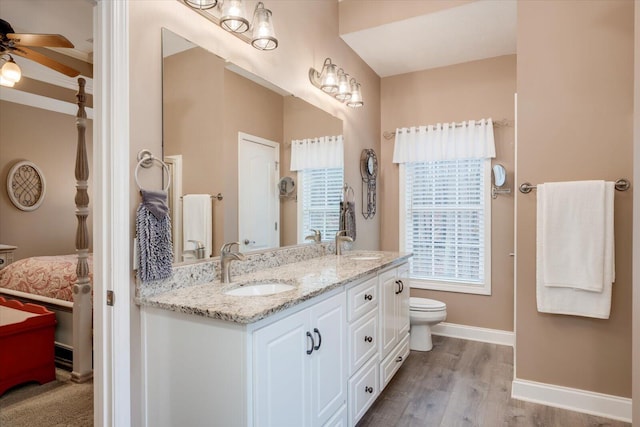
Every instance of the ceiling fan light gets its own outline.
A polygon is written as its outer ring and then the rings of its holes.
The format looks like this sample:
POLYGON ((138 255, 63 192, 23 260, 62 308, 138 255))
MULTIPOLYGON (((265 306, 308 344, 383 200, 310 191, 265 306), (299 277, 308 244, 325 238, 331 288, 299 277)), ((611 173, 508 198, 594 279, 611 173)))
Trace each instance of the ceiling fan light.
POLYGON ((0 86, 9 87, 14 87, 15 83, 16 82, 12 81, 6 79, 2 76, 0 74, 0 86))
POLYGON ((220 21, 220 26, 229 32, 238 33, 245 33, 249 28, 249 22, 246 16, 244 4, 241 0, 223 0, 220 21))
POLYGON ((192 8, 202 10, 210 9, 216 6, 218 2, 217 0, 184 0, 185 3, 192 8))
POLYGON ((254 13, 253 22, 252 46, 260 50, 272 50, 278 47, 278 41, 276 37, 271 18, 272 13, 269 9, 265 9, 263 3, 259 2, 256 6, 254 13))
POLYGON ((15 83, 21 80, 21 71, 19 67, 11 57, 2 67, 0 71, 1 76, 6 80, 11 81, 15 83))
POLYGON ((350 99, 352 95, 350 90, 349 75, 345 73, 341 68, 338 72, 338 89, 334 96, 337 99, 342 102, 346 101, 350 99))
POLYGON ((355 81, 355 79, 351 79, 351 98, 347 102, 347 106, 354 108, 360 107, 364 105, 362 98, 361 90, 360 88, 360 84, 355 81))

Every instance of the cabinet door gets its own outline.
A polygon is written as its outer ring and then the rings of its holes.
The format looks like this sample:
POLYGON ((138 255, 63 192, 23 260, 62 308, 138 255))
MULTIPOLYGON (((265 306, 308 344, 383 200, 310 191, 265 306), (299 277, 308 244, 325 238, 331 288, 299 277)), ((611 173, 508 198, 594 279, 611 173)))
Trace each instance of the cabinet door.
POLYGON ((254 353, 253 357, 254 383, 254 426, 298 427, 307 425, 312 413, 310 401, 311 385, 309 369, 309 355, 307 351, 311 349, 311 339, 307 336, 309 321, 309 310, 304 310, 254 332, 254 353))
POLYGON ((401 292, 396 295, 397 299, 398 342, 402 341, 405 335, 409 333, 410 325, 410 287, 408 275, 408 265, 405 264, 397 268, 397 280, 401 282, 401 292))
POLYGON ((311 308, 311 329, 315 342, 314 352, 310 355, 311 365, 311 383, 313 388, 312 399, 312 413, 313 419, 312 426, 323 426, 346 401, 346 299, 345 294, 342 293, 317 304, 311 308))
POLYGON ((398 341, 396 313, 397 309, 396 294, 399 288, 396 282, 396 269, 383 272, 379 275, 380 291, 380 318, 380 348, 381 358, 384 358, 394 348, 398 341))

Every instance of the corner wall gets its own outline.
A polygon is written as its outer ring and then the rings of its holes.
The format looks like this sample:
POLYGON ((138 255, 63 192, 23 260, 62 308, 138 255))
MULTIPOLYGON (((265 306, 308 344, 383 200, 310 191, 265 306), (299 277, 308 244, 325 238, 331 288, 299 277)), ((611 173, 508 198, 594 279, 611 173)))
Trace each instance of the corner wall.
MULTIPOLYGON (((512 123, 508 127, 494 127, 497 158, 492 163, 502 163, 507 171, 507 184, 514 192, 514 96, 516 85, 516 55, 510 55, 390 77, 382 79, 381 103, 382 107, 382 131, 393 131, 397 128, 446 122, 458 122, 491 117, 494 121, 506 119, 512 123)), ((436 299, 447 303, 447 322, 477 327, 509 331, 513 331, 513 259, 510 255, 513 251, 514 193, 492 199, 492 295, 488 296, 417 289, 412 289, 411 295, 436 299)), ((399 243, 399 206, 399 166, 392 163, 394 141, 381 138, 380 178, 378 186, 380 192, 381 246, 383 250, 397 250, 399 243)))
MULTIPOLYGON (((516 164, 520 181, 534 183, 596 179, 615 180, 622 177, 631 178, 633 173, 632 155, 633 69, 633 2, 616 0, 584 2, 558 0, 551 2, 518 2, 518 156, 516 164)), ((517 194, 516 332, 515 378, 624 397, 631 397, 631 353, 632 281, 631 277, 632 191, 615 193, 615 235, 616 281, 613 287, 611 315, 609 320, 539 313, 536 307, 536 193, 517 194)))

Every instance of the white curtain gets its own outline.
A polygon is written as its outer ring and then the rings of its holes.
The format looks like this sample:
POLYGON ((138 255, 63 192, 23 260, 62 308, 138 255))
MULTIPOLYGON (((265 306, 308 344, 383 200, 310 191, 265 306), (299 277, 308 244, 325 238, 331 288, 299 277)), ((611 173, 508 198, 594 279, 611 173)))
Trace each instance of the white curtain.
POLYGON ((291 146, 291 161, 290 170, 295 171, 309 169, 332 168, 344 167, 344 157, 343 138, 340 134, 339 136, 328 136, 316 138, 299 140, 293 140, 291 146))
POLYGON ((463 122, 458 124, 454 123, 449 123, 397 129, 393 157, 393 163, 403 163, 476 158, 495 158, 495 148, 492 118, 484 120, 463 122))

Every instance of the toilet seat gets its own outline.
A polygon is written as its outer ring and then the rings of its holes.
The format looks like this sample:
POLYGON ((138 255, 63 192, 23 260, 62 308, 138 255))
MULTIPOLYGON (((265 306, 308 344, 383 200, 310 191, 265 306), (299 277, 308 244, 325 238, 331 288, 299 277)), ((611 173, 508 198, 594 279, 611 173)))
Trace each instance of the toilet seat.
POLYGON ((410 311, 429 312, 434 312, 446 310, 446 304, 440 301, 424 298, 414 297, 410 297, 410 311))

